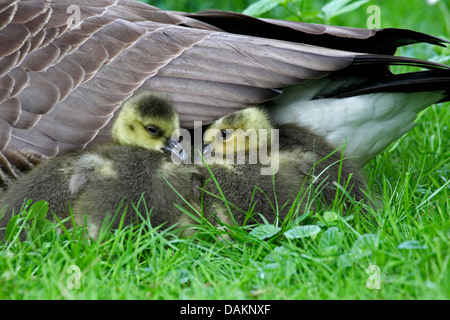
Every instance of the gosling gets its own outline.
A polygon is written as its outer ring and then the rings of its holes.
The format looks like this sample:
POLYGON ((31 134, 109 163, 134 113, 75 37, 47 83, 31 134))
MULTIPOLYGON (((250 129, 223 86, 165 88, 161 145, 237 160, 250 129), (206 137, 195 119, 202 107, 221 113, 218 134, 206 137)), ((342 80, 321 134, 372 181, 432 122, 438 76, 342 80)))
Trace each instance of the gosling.
MULTIPOLYGON (((211 209, 209 214, 227 223, 235 222, 242 225, 250 218, 247 212, 251 207, 254 214, 251 218, 257 222, 262 223, 261 215, 271 223, 277 219, 284 220, 292 205, 298 205, 301 212, 308 210, 316 210, 319 197, 327 205, 331 205, 336 195, 336 187, 333 183, 338 181, 342 184, 351 180, 347 192, 357 201, 361 201, 366 197, 361 189, 365 187, 364 181, 357 167, 349 160, 341 161, 341 153, 329 145, 325 140, 294 124, 284 125, 274 125, 266 112, 260 108, 252 107, 226 116, 211 124, 204 134, 205 147, 203 151, 205 160, 216 180, 228 204, 218 199, 220 193, 212 179, 204 186, 204 207, 211 209), (273 163, 265 165, 259 161, 253 164, 248 161, 250 154, 254 151, 261 153, 261 146, 267 147, 273 163), (266 174, 273 166, 276 170, 271 174, 266 174), (244 155, 244 164, 238 154, 244 155), (267 169, 263 175, 261 169, 267 169), (226 159, 233 159, 234 163, 226 159), (309 197, 314 201, 308 201, 309 197), (230 217, 230 209, 233 217, 230 217)), ((210 173, 205 167, 202 172, 206 179, 210 173)))
MULTIPOLYGON (((113 143, 100 145, 90 150, 52 159, 45 161, 28 173, 20 177, 0 198, 0 207, 8 206, 4 216, 0 221, 0 239, 4 238, 6 225, 13 213, 19 211, 25 199, 44 200, 49 203, 49 211, 55 213, 60 220, 70 217, 69 205, 70 203, 77 224, 84 224, 84 215, 87 215, 88 233, 93 239, 97 238, 100 228, 107 213, 114 213, 121 203, 125 206, 129 206, 124 220, 126 225, 137 219, 136 213, 131 207, 132 203, 136 205, 138 210, 142 209, 143 201, 139 201, 143 195, 149 208, 153 206, 152 224, 170 223, 177 219, 179 213, 173 204, 180 203, 180 198, 168 187, 165 178, 181 189, 187 189, 186 198, 192 198, 195 191, 191 189, 193 170, 178 170, 182 165, 172 162, 172 156, 183 158, 183 148, 171 135, 179 128, 178 116, 170 101, 162 97, 148 93, 143 93, 126 101, 120 110, 112 128, 113 143)), ((113 227, 117 227, 118 222, 114 222, 113 227)), ((20 239, 25 239, 22 233, 20 239)))

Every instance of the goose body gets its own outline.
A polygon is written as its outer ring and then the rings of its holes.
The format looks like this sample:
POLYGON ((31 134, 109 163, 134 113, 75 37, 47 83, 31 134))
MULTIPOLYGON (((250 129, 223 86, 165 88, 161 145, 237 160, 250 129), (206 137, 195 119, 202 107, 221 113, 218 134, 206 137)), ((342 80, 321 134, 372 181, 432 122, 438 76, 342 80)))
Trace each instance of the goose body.
POLYGON ((446 41, 418 32, 396 29, 371 30, 253 18, 237 13, 213 11, 195 14, 165 11, 133 0, 106 0, 91 2, 80 0, 45 1, 41 0, 13 1, 0 5, 0 140, 2 175, 6 178, 35 165, 22 154, 34 153, 49 157, 66 154, 111 139, 111 127, 120 105, 136 91, 145 90, 169 95, 179 114, 182 127, 192 128, 196 122, 206 125, 231 112, 254 105, 271 101, 278 105, 274 110, 274 117, 279 120, 295 118, 311 130, 322 135, 335 147, 339 147, 346 141, 351 156, 359 157, 361 163, 368 161, 389 143, 410 129, 417 113, 431 104, 449 99, 450 70, 448 66, 422 60, 392 56, 399 46, 421 42, 444 46, 446 41), (395 77, 388 69, 393 64, 413 65, 429 69, 419 74, 413 73, 395 77), (380 114, 375 122, 372 114, 380 114), (378 105, 380 101, 395 102, 378 105))

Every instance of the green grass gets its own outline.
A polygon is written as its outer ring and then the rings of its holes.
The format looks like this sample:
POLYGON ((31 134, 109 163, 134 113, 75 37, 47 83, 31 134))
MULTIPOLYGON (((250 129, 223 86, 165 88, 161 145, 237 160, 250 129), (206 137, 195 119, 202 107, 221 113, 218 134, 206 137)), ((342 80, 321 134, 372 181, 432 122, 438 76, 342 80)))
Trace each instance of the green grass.
MULTIPOLYGON (((417 127, 388 148, 365 167, 370 187, 381 195, 383 206, 376 212, 368 212, 376 221, 362 219, 362 213, 357 206, 350 212, 351 219, 341 219, 341 212, 301 217, 303 226, 315 226, 299 229, 295 219, 285 226, 262 226, 255 229, 231 228, 232 240, 223 240, 221 232, 206 225, 201 226, 195 238, 179 238, 173 230, 163 231, 157 230, 143 231, 148 221, 140 225, 102 233, 102 241, 90 242, 84 238, 82 229, 70 230, 59 236, 54 225, 44 224, 38 219, 29 239, 23 242, 15 241, 0 245, 0 299, 450 299, 450 201, 449 168, 450 150, 448 142, 449 133, 450 103, 433 106, 420 114, 417 127), (367 288, 367 281, 374 274, 366 270, 372 265, 379 267, 380 290, 367 288), (76 278, 71 266, 81 271, 80 277, 76 278)), ((382 27, 406 27, 438 35, 446 34, 449 24, 439 7, 428 7, 424 0, 415 0, 403 6, 393 1, 377 2, 382 11, 382 27)), ((419 45, 402 50, 409 55, 425 58, 443 59, 448 56, 448 51, 419 45)), ((367 17, 364 6, 356 11, 332 19, 333 23, 350 26, 363 26, 367 17)), ((187 10, 174 5, 194 3, 186 1, 164 1, 168 9, 187 10)), ((26 212, 33 217, 41 210, 45 211, 45 204, 37 203, 26 212)), ((246 8, 242 1, 233 1, 234 6, 225 9, 240 10, 246 8)), ((201 2, 211 9, 224 2, 201 2)))

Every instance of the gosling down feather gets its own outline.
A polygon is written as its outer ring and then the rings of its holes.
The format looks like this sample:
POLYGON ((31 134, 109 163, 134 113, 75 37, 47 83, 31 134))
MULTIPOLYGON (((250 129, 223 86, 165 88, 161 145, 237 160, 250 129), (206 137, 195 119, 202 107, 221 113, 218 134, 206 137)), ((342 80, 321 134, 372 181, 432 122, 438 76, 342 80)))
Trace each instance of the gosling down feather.
POLYGON ((210 209, 206 216, 214 215, 222 221, 230 224, 232 222, 228 210, 232 211, 233 220, 242 225, 246 220, 262 222, 261 215, 272 224, 277 219, 284 220, 292 206, 302 212, 317 209, 317 200, 321 199, 321 205, 331 205, 336 196, 336 182, 345 187, 350 197, 356 202, 365 201, 365 182, 359 171, 358 166, 353 164, 351 160, 342 158, 340 150, 335 150, 322 138, 295 124, 277 124, 272 122, 266 112, 258 108, 253 107, 227 115, 211 124, 205 134, 205 160, 210 166, 201 168, 202 175, 207 182, 204 187, 204 208, 210 209), (221 194, 228 203, 228 207, 222 199, 221 194), (210 172, 214 177, 214 181, 209 178, 210 172), (251 161, 252 153, 257 161, 251 161), (253 213, 248 215, 250 208, 253 213))
POLYGON ((143 90, 169 95, 179 113, 182 128, 191 128, 200 123, 206 125, 227 114, 252 105, 273 104, 269 111, 278 122, 294 120, 337 147, 347 141, 346 152, 364 164, 396 139, 412 128, 417 113, 432 104, 450 100, 450 67, 437 63, 393 55, 398 47, 421 42, 444 47, 448 42, 439 38, 410 30, 394 29, 371 30, 255 18, 232 12, 212 11, 197 13, 169 12, 133 0, 100 0, 96 1, 74 0, 14 0, 0 3, 0 158, 2 175, 11 176, 34 165, 42 157, 52 157, 83 149, 90 144, 110 140, 112 122, 120 105, 136 91, 143 90), (424 71, 395 75, 388 70, 390 65, 408 65, 422 67, 424 71))

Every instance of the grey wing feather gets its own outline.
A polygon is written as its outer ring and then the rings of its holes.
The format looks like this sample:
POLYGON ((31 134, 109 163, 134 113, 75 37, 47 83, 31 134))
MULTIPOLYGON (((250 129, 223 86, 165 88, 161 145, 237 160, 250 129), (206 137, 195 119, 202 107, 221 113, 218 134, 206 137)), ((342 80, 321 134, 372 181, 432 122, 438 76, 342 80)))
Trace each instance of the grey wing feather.
MULTIPOLYGON (((383 68, 393 61, 391 55, 399 45, 422 41, 442 45, 444 41, 433 37, 405 30, 384 31, 337 27, 253 18, 234 13, 222 13, 214 12, 195 14, 164 11, 137 1, 125 0, 63 0, 58 1, 28 0, 0 4, 0 111, 2 131, 0 137, 0 146, 11 153, 20 150, 34 150, 50 157, 84 148, 91 142, 108 140, 110 123, 121 104, 137 90, 150 90, 167 94, 173 101, 180 114, 182 126, 192 127, 195 121, 203 121, 203 125, 235 110, 274 99, 280 94, 280 88, 310 80, 324 77, 333 72, 352 66, 356 62, 369 65, 374 61, 383 68), (368 54, 357 52, 362 42, 371 50, 370 59, 363 59, 368 54), (404 40, 397 43, 391 39, 393 34, 404 40)), ((436 64, 424 62, 424 66, 444 67, 436 64)))

